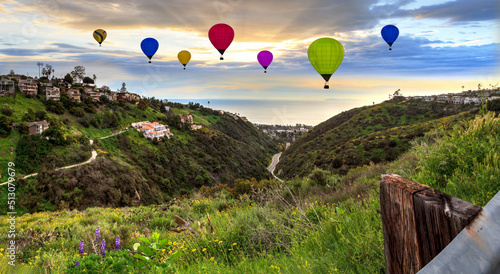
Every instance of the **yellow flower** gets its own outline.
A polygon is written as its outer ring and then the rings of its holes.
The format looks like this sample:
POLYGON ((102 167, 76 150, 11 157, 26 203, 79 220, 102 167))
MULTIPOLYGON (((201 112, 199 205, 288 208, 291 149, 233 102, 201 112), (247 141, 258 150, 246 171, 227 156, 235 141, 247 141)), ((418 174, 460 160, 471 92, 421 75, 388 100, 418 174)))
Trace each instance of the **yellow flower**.
POLYGON ((195 252, 196 250, 197 249, 192 249, 192 252, 195 252))
POLYGON ((202 252, 203 250, 203 252, 206 251, 206 248, 203 248, 202 252))
POLYGON ((217 242, 220 244, 223 242, 221 241, 217 242))
POLYGON ((233 246, 237 245, 237 243, 233 243, 233 246))
POLYGON ((210 261, 214 261, 214 257, 212 257, 211 256, 210 261))

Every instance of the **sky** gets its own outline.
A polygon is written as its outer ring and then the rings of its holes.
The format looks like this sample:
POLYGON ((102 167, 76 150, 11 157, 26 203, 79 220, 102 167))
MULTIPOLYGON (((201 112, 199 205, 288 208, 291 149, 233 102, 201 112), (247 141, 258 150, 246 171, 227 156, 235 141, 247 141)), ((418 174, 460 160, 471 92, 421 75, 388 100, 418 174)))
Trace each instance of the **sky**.
POLYGON ((85 67, 87 76, 97 75, 97 86, 105 85, 116 91, 125 82, 128 90, 144 96, 165 99, 247 99, 337 101, 350 107, 380 102, 400 88, 402 95, 421 95, 454 92, 477 88, 480 83, 484 89, 500 83, 500 5, 498 0, 381 0, 314 0, 310 1, 284 0, 82 0, 63 1, 57 0, 0 0, 0 74, 8 74, 12 68, 18 74, 39 76, 38 62, 52 65, 58 78, 80 65, 85 67), (312 41, 322 37, 331 37, 342 43, 345 51, 344 60, 330 80, 330 90, 323 90, 324 81, 307 60, 307 50, 312 41), (208 30, 216 23, 226 23, 233 27, 236 36, 224 55, 225 60, 220 61, 218 52, 208 40, 208 30), (149 36, 159 40, 159 49, 150 64, 140 48, 140 42, 149 36), (400 33, 390 52, 380 33, 381 27, 391 23, 399 28, 400 33), (270 50, 275 58, 265 74, 256 59, 260 50, 270 50), (193 56, 185 71, 176 57, 180 50, 189 50, 193 56), (99 28, 106 30, 108 35, 101 48, 92 36, 93 31, 99 28))

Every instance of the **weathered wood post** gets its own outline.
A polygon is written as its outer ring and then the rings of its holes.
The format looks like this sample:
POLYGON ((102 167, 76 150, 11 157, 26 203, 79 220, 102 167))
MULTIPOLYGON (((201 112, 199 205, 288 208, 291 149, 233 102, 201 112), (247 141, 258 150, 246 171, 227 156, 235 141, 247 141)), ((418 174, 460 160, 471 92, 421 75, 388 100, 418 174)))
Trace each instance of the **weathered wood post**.
POLYGON ((382 175, 380 187, 380 198, 383 227, 386 273, 416 273, 429 262, 456 237, 461 230, 470 223, 481 210, 481 207, 476 206, 429 187, 397 175, 382 175))

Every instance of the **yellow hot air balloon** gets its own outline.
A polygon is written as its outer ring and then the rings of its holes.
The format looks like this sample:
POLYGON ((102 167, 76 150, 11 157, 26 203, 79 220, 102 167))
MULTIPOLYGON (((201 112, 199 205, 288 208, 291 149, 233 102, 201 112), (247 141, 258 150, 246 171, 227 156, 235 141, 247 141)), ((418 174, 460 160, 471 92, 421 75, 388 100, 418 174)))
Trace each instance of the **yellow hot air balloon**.
POLYGON ((184 71, 187 64, 190 60, 191 59, 191 55, 189 51, 183 50, 178 53, 178 59, 183 66, 184 66, 184 71))
POLYGON ((333 73, 337 70, 343 59, 344 55, 344 49, 341 43, 334 39, 330 38, 319 38, 310 45, 308 49, 308 56, 311 63, 318 73, 323 77, 326 82, 324 88, 327 89, 329 88, 328 82, 333 73))
POLYGON ((93 36, 94 38, 99 44, 101 47, 101 43, 106 39, 107 35, 106 31, 101 29, 98 29, 93 32, 93 36))

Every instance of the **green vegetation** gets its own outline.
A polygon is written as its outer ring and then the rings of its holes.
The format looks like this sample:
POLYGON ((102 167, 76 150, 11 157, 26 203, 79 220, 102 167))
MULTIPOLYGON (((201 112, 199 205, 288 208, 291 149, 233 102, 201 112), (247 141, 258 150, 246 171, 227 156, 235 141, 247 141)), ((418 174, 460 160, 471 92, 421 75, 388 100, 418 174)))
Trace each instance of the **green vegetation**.
MULTIPOLYGON (((410 142, 414 146, 393 162, 367 165, 350 169, 345 176, 316 168, 309 176, 295 179, 282 183, 267 180, 245 179, 203 188, 187 197, 170 199, 168 203, 130 208, 88 208, 84 211, 72 210, 26 214, 16 219, 20 225, 19 238, 24 240, 19 243, 19 262, 24 264, 19 271, 35 266, 45 271, 72 272, 87 270, 103 271, 97 267, 122 270, 126 268, 125 262, 130 262, 127 271, 135 272, 141 269, 146 272, 169 273, 283 273, 384 273, 383 235, 380 215, 376 211, 379 206, 379 187, 381 174, 398 174, 428 185, 467 201, 482 206, 500 190, 499 173, 500 120, 491 113, 454 126, 451 130, 441 127, 410 142), (103 237, 106 241, 106 258, 101 257, 93 235, 98 225, 103 237), (176 222, 176 216, 184 218, 197 236, 187 232, 173 233, 183 222, 176 222), (122 240, 121 249, 115 251, 113 243, 118 235, 122 240), (82 259, 77 251, 81 240, 86 242, 82 259), (141 257, 150 257, 155 263, 148 263, 141 257), (76 261, 80 261, 80 266, 74 267, 76 261)), ((0 234, 0 243, 6 243, 7 232, 0 234)), ((8 221, 6 217, 1 226, 6 229, 8 221)), ((5 265, 6 257, 1 256, 2 264, 5 265)))
POLYGON ((301 137, 284 152, 276 169, 278 177, 289 178, 306 176, 316 167, 339 174, 346 174, 349 169, 366 164, 392 161, 409 149, 411 140, 441 126, 450 128, 459 121, 472 117, 474 113, 478 111, 477 107, 469 105, 458 105, 430 102, 424 102, 420 100, 406 100, 398 98, 376 105, 361 107, 344 112, 316 126, 307 134, 301 137))

